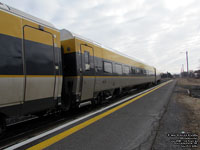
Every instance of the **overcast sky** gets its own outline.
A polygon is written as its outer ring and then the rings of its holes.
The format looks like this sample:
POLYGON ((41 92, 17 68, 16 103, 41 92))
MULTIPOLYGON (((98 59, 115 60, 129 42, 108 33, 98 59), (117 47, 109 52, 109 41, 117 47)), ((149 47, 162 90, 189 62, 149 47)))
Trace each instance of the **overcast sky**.
POLYGON ((186 65, 185 52, 188 51, 189 55, 189 69, 191 70, 200 69, 200 0, 18 0, 20 1, 12 0, 0 0, 0 2, 4 3, 52 23, 59 29, 63 29, 64 28, 83 36, 133 57, 138 58, 144 62, 154 66, 163 72, 180 73, 182 65, 183 63, 186 72, 186 65))

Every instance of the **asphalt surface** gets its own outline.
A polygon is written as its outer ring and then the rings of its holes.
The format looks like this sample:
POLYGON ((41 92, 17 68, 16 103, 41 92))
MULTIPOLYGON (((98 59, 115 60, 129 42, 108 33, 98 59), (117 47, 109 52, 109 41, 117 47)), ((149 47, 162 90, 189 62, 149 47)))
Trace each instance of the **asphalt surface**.
MULTIPOLYGON (((70 150, 119 150, 147 149, 151 149, 154 138, 156 134, 156 130, 159 124, 159 121, 167 107, 170 98, 175 85, 176 81, 173 81, 162 87, 135 101, 111 114, 78 131, 46 148, 46 149, 51 150, 61 150, 65 149, 70 150)), ((25 149, 41 142, 45 139, 47 139, 51 136, 54 136, 59 133, 55 133, 46 137, 24 146, 18 149, 25 149)), ((61 130, 60 132, 64 131, 76 125, 74 125, 61 130)))
MULTIPOLYGON (((198 123, 197 120, 192 119, 193 116, 192 116, 194 109, 190 110, 180 95, 186 96, 184 94, 188 94, 186 89, 188 89, 188 87, 185 89, 181 88, 180 85, 176 85, 173 93, 169 102, 167 109, 162 118, 159 125, 157 132, 156 137, 152 146, 152 150, 199 150, 200 148, 199 146, 195 147, 194 141, 193 139, 193 144, 187 144, 191 142, 187 142, 186 138, 189 138, 189 136, 184 136, 188 133, 193 134, 197 134, 197 133, 193 127, 192 129, 191 122, 194 121, 196 122, 194 123, 198 123), (180 143, 178 142, 174 143, 175 140, 179 141, 182 138, 182 142, 180 143), (168 136, 170 135, 180 135, 178 136, 168 136), (187 126, 190 126, 189 131, 187 127, 187 126), (183 138, 182 137, 185 137, 185 139, 183 138)), ((195 103, 193 99, 190 99, 191 103, 195 103)), ((197 118, 196 116, 195 119, 197 118)))
POLYGON ((179 145, 175 145, 169 141, 172 139, 166 135, 168 134, 175 133, 181 133, 182 131, 183 126, 185 123, 186 119, 184 119, 184 116, 179 115, 184 113, 185 110, 183 106, 176 102, 176 92, 178 92, 178 90, 176 89, 174 94, 173 94, 166 112, 163 117, 160 123, 160 127, 159 127, 155 141, 152 148, 154 150, 182 150, 182 149, 179 145))

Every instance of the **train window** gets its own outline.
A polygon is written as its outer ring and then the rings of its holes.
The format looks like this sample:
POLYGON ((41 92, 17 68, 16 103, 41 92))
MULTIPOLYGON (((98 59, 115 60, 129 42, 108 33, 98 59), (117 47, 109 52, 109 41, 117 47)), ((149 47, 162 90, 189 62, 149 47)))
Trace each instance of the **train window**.
POLYGON ((122 73, 122 65, 118 64, 115 64, 116 72, 116 73, 121 75, 122 73))
POLYGON ((131 73, 134 74, 136 73, 136 68, 135 67, 131 67, 131 73))
POLYGON ((89 64, 89 52, 88 51, 84 51, 84 56, 85 64, 89 64))
POLYGON ((139 74, 140 73, 140 69, 138 68, 136 68, 136 74, 139 74))
POLYGON ((146 70, 143 70, 144 75, 146 75, 146 70))
POLYGON ((143 75, 144 74, 143 69, 140 69, 140 74, 143 75))
POLYGON ((130 67, 128 66, 124 66, 123 69, 124 67, 123 72, 123 73, 128 74, 130 73, 130 67))
POLYGON ((112 73, 112 63, 108 62, 104 62, 104 72, 108 73, 112 73))
POLYGON ((89 53, 88 51, 84 51, 84 56, 85 66, 85 70, 90 70, 90 66, 89 53))

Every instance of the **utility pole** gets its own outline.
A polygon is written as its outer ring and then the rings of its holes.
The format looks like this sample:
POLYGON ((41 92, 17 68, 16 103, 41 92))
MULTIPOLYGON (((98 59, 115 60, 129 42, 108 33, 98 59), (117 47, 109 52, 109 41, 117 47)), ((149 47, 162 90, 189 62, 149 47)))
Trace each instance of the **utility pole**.
POLYGON ((182 72, 184 72, 184 64, 182 64, 182 72))
POLYGON ((184 64, 182 64, 180 77, 184 77, 184 64))
POLYGON ((186 51, 186 56, 187 68, 187 76, 189 76, 189 72, 188 59, 188 51, 186 51))

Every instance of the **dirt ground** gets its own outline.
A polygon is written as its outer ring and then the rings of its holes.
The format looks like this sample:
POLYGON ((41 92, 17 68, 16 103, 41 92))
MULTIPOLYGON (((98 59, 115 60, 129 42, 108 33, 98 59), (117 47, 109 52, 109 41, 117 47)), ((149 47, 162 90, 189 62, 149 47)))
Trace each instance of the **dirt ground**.
POLYGON ((194 98, 190 96, 189 95, 187 91, 189 89, 194 86, 200 86, 200 79, 188 79, 180 78, 177 83, 178 87, 180 87, 179 91, 183 91, 184 92, 180 92, 177 96, 177 102, 181 103, 182 104, 186 106, 184 107, 188 110, 186 114, 187 118, 187 122, 183 127, 185 131, 191 132, 191 131, 198 134, 200 137, 200 98, 194 98))
MULTIPOLYGON (((159 126, 156 132, 156 136, 155 138, 151 149, 154 150, 200 150, 200 98, 197 98, 191 97, 188 93, 189 88, 190 90, 195 88, 200 87, 200 79, 195 79, 177 78, 179 79, 174 79, 177 81, 173 93, 167 106, 164 114, 160 121, 159 126), (181 141, 181 138, 188 133, 195 134, 196 137, 195 142, 198 141, 198 142, 195 147, 191 146, 195 144, 187 144, 185 145, 180 145, 186 141, 186 140, 181 141)), ((200 94, 200 90, 195 93, 200 94)))

